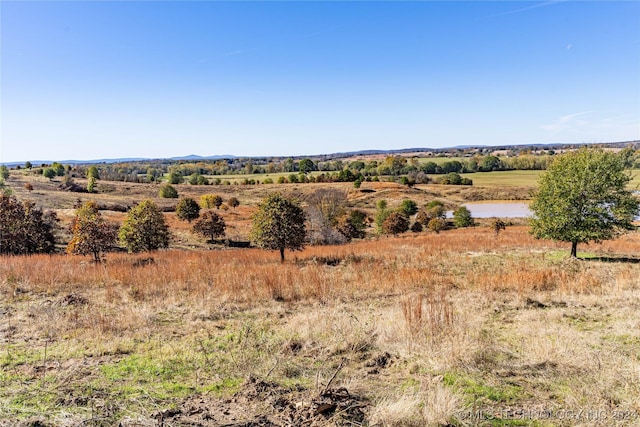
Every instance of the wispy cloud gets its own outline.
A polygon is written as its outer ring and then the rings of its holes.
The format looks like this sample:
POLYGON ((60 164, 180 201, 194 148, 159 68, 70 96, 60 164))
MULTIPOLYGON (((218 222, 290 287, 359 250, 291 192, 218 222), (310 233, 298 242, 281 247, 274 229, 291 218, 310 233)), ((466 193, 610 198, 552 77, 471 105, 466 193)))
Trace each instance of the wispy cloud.
POLYGON ((227 57, 228 56, 233 56, 246 54, 251 52, 257 50, 257 48, 249 48, 251 49, 237 50, 231 51, 224 54, 223 56, 227 57))
POLYGON ((504 12, 489 16, 488 18, 492 18, 516 14, 540 8, 556 5, 564 2, 569 0, 551 0, 532 5, 509 11, 504 12))
POLYGON ((593 112, 590 111, 585 111, 570 114, 562 116, 556 119, 553 123, 541 125, 540 128, 555 133, 565 131, 573 128, 580 127, 584 126, 589 124, 589 121, 584 119, 583 117, 593 112))

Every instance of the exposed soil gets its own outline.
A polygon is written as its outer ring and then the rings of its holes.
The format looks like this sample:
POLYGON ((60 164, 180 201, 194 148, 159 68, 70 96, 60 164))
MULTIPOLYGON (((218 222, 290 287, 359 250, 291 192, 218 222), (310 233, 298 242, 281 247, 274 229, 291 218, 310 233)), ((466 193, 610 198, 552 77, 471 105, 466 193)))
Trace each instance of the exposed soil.
POLYGON ((156 413, 153 417, 162 425, 235 426, 233 427, 300 426, 324 426, 330 421, 332 425, 362 425, 365 420, 365 412, 369 402, 359 396, 353 395, 345 388, 331 388, 318 392, 302 389, 289 390, 275 383, 254 378, 250 378, 239 391, 231 399, 214 399, 199 397, 186 399, 179 408, 167 409, 156 413))

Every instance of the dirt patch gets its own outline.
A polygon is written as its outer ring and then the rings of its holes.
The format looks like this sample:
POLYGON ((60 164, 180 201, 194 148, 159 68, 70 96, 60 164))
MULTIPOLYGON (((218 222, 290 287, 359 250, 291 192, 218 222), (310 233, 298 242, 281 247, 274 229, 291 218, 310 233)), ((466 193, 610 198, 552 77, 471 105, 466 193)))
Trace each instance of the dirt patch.
POLYGON ((197 425, 206 426, 221 426, 248 427, 305 425, 306 426, 325 426, 329 420, 333 425, 361 425, 364 421, 368 402, 360 396, 353 395, 345 388, 328 389, 319 393, 300 388, 296 389, 287 389, 275 383, 252 378, 244 384, 241 390, 229 399, 210 399, 206 397, 192 398, 187 399, 178 407, 157 412, 153 417, 160 423, 197 425))

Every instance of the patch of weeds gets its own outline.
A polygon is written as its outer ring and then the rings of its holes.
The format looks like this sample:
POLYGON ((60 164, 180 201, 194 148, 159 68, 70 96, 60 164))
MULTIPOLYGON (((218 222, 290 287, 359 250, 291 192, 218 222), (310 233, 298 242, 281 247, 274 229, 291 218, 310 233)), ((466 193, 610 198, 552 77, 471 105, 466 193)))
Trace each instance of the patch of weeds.
POLYGON ((601 338, 606 341, 610 341, 624 346, 636 346, 640 345, 640 337, 628 334, 624 334, 620 335, 606 335, 601 338))
POLYGON ((233 395, 235 393, 240 390, 241 385, 243 384, 244 380, 240 378, 230 377, 228 378, 224 378, 222 381, 206 385, 198 388, 198 391, 202 393, 212 393, 216 397, 221 397, 233 395))
POLYGON ((525 390, 521 386, 508 384, 502 384, 494 386, 485 383, 468 375, 451 372, 446 372, 443 377, 444 384, 457 390, 465 395, 468 403, 476 405, 483 402, 493 402, 508 403, 516 401, 526 396, 525 390))
POLYGON ((188 360, 177 358, 154 358, 152 354, 141 355, 139 354, 132 354, 115 363, 101 366, 101 370, 107 379, 111 381, 134 380, 138 382, 155 382, 159 378, 163 380, 171 380, 182 376, 192 369, 188 360))
POLYGON ((601 330, 606 326, 610 319, 611 314, 606 314, 603 316, 598 316, 585 312, 578 312, 580 313, 568 314, 563 314, 563 319, 564 319, 578 330, 582 332, 601 330))
POLYGON ((420 382, 416 379, 411 377, 404 380, 400 386, 400 387, 403 391, 408 390, 415 390, 419 389, 420 385, 420 382))

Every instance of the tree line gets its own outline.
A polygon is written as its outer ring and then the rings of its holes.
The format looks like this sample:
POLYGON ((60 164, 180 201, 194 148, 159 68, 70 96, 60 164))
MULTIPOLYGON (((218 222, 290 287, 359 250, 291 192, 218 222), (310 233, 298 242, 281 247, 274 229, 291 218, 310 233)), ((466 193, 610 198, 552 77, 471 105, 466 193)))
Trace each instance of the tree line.
MULTIPOLYGON (((531 232, 535 238, 571 242, 571 256, 576 257, 578 244, 608 240, 635 228, 633 223, 640 210, 640 200, 626 187, 632 178, 627 171, 629 164, 629 152, 615 153, 585 148, 558 157, 540 177, 539 187, 532 200, 531 232)), ((285 249, 299 250, 308 242, 317 244, 340 243, 364 236, 370 218, 363 211, 346 208, 346 195, 333 189, 320 189, 306 199, 307 211, 302 208, 301 201, 275 193, 260 202, 253 217, 250 239, 255 246, 279 251, 283 261, 285 249)), ((67 253, 92 255, 98 263, 103 253, 114 247, 116 239, 130 252, 148 251, 168 247, 170 235, 164 216, 152 200, 144 200, 128 212, 126 219, 119 228, 103 220, 98 205, 91 201, 78 206, 70 228, 74 238, 67 245, 67 253)), ((54 231, 57 221, 55 213, 42 211, 29 201, 21 202, 11 195, 1 194, 0 199, 0 254, 28 254, 55 251, 54 231)), ((443 202, 435 200, 420 210, 414 201, 406 199, 395 209, 390 209, 385 200, 379 200, 373 222, 378 233, 398 234, 410 230, 418 233, 425 227, 437 233, 449 227, 443 202)), ((225 220, 215 211, 223 204, 219 196, 207 195, 198 203, 190 198, 182 198, 175 207, 178 219, 194 222, 193 231, 212 240, 225 235, 225 220), (200 216, 201 204, 207 208, 205 215, 200 216)), ((468 209, 462 205, 454 211, 452 225, 456 227, 473 226, 473 219, 468 209)), ((496 235, 505 225, 496 220, 493 225, 496 235)))

